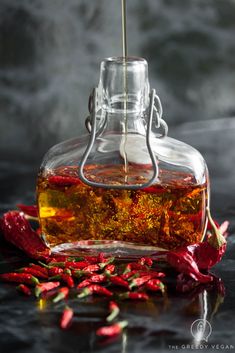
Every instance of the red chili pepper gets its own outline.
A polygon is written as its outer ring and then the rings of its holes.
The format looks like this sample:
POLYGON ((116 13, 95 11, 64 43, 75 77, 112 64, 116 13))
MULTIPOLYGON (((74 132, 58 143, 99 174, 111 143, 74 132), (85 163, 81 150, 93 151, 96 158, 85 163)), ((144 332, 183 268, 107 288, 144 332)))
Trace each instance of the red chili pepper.
POLYGON ((61 277, 62 281, 66 283, 69 288, 72 288, 76 285, 74 285, 74 281, 72 277, 73 276, 68 275, 70 274, 63 273, 62 275, 61 273, 61 277))
POLYGON ((97 264, 92 264, 83 268, 83 271, 88 272, 96 272, 100 270, 100 266, 97 264))
POLYGON ((25 252, 28 256, 37 259, 47 259, 50 254, 50 250, 45 244, 35 231, 31 228, 30 223, 27 221, 22 212, 15 211, 11 211, 4 214, 2 220, 2 224, 3 234, 6 240, 25 252))
POLYGON ((79 289, 89 286, 91 283, 89 279, 86 279, 84 280, 77 285, 77 289, 79 289))
POLYGON ((0 275, 0 280, 7 282, 23 283, 24 284, 36 285, 40 283, 39 282, 37 278, 30 274, 24 273, 6 273, 0 275))
POLYGON ((127 281, 126 281, 122 278, 119 276, 110 276, 109 278, 110 282, 114 284, 115 285, 127 288, 129 289, 129 285, 127 281))
POLYGON ((30 296, 32 293, 29 287, 28 287, 24 284, 19 284, 21 285, 17 286, 17 290, 25 294, 25 295, 30 296))
POLYGON ((95 275, 91 275, 93 276, 89 277, 89 281, 92 283, 102 283, 107 281, 107 277, 105 275, 101 274, 97 274, 95 275))
POLYGON ((54 297, 53 302, 56 303, 62 300, 67 298, 69 293, 69 288, 67 287, 63 287, 59 289, 56 296, 54 297))
POLYGON ((52 277, 59 275, 63 273, 63 269, 59 267, 52 267, 47 271, 49 272, 49 276, 52 277))
POLYGON ((72 309, 69 307, 67 305, 63 311, 60 322, 60 327, 63 329, 67 329, 70 324, 72 320, 74 313, 72 309))
POLYGON ((128 325, 128 322, 126 321, 123 321, 116 323, 112 325, 99 328, 96 332, 97 336, 101 336, 110 337, 116 336, 122 333, 123 329, 128 325))
POLYGON ((56 282, 50 282, 40 283, 36 285, 35 290, 35 296, 38 297, 39 297, 40 294, 51 290, 56 288, 61 285, 59 281, 56 282))
POLYGON ((114 273, 116 268, 115 265, 111 264, 110 264, 106 266, 105 269, 104 273, 107 277, 108 276, 114 273))
POLYGON ((91 264, 88 263, 90 262, 84 261, 77 262, 73 261, 70 261, 72 262, 67 261, 66 263, 65 261, 65 268, 78 269, 78 270, 83 269, 91 264))
POLYGON ((29 216, 37 218, 38 216, 38 209, 36 205, 30 206, 29 206, 22 204, 17 204, 17 207, 25 214, 29 216))
POLYGON ((47 268, 44 267, 37 264, 31 263, 30 262, 29 266, 36 269, 37 270, 41 272, 46 276, 48 277, 48 272, 47 268))
POLYGON ((209 275, 205 275, 201 273, 197 265, 197 264, 191 255, 188 250, 183 248, 184 249, 180 249, 173 251, 169 252, 167 255, 167 262, 180 273, 183 273, 188 275, 193 278, 193 279, 202 283, 212 282, 213 278, 213 277, 209 275))
POLYGON ((142 265, 146 265, 150 267, 153 265, 153 260, 150 258, 146 257, 142 257, 138 262, 142 265))
POLYGON ((51 176, 48 178, 48 182, 56 186, 60 186, 64 187, 68 186, 77 185, 82 183, 79 178, 67 176, 51 176))
POLYGON ((120 311, 120 309, 117 303, 113 301, 110 301, 109 304, 109 311, 110 313, 106 319, 106 321, 110 322, 114 320, 118 315, 120 311))
POLYGON ((163 294, 165 291, 165 287, 163 283, 158 279, 152 279, 148 281, 145 285, 145 287, 149 290, 154 291, 158 291, 160 290, 163 294))
POLYGON ((78 298, 82 298, 93 294, 98 294, 104 296, 113 296, 113 293, 107 289, 99 285, 95 284, 91 284, 89 285, 83 289, 83 290, 78 296, 78 298))
POLYGON ((26 273, 31 274, 36 277, 38 278, 47 279, 48 277, 48 275, 46 275, 40 271, 35 268, 31 267, 25 267, 18 270, 20 273, 26 273))
POLYGON ((147 275, 148 276, 137 277, 139 278, 134 278, 130 284, 129 285, 130 288, 137 287, 139 287, 147 282, 151 279, 151 276, 147 275))
POLYGON ((109 258, 105 258, 104 257, 103 262, 101 262, 98 264, 101 270, 102 269, 106 267, 106 266, 114 262, 115 258, 113 257, 109 258))
POLYGON ((145 301, 149 299, 149 297, 146 293, 142 292, 125 292, 127 293, 123 293, 119 295, 119 298, 122 299, 141 300, 144 300, 145 301))
POLYGON ((148 270, 148 266, 147 268, 146 266, 136 262, 134 262, 127 264, 127 265, 124 271, 124 274, 130 271, 135 270, 141 270, 145 271, 148 270))

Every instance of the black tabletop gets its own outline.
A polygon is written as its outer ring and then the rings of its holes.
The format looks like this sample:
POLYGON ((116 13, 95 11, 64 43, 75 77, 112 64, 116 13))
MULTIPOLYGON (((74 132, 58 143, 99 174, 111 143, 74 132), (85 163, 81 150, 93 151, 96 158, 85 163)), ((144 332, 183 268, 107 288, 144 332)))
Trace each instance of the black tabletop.
MULTIPOLYGON (((69 330, 63 331, 58 327, 63 304, 53 305, 44 301, 25 297, 17 293, 14 285, 6 284, 0 284, 0 351, 4 353, 16 352, 21 353, 59 353, 118 352, 122 353, 157 352, 169 352, 174 350, 188 352, 203 350, 208 352, 217 351, 235 351, 235 339, 234 335, 235 319, 235 234, 235 197, 234 168, 235 126, 233 119, 215 121, 191 123, 182 125, 175 132, 175 136, 199 149, 206 159, 210 171, 211 185, 211 205, 213 216, 220 222, 226 219, 230 221, 230 233, 227 251, 222 261, 212 269, 213 274, 220 278, 225 288, 224 296, 216 285, 212 286, 200 287, 194 292, 182 295, 176 292, 174 278, 175 274, 169 277, 169 293, 167 298, 156 297, 146 303, 127 302, 121 305, 121 319, 128 320, 129 325, 124 334, 112 341, 97 340, 95 333, 96 329, 102 325, 107 311, 107 302, 100 298, 94 299, 72 300, 68 302, 75 311, 75 317, 69 330), (194 321, 203 318, 209 321, 208 332, 208 342, 202 341, 199 346, 195 346, 195 342, 192 332, 195 326, 194 321)), ((0 205, 1 213, 14 208, 17 203, 34 204, 35 179, 37 171, 37 167, 19 162, 2 161, 0 165, 0 192, 1 196, 0 205)), ((10 246, 1 239, 0 254, 0 271, 2 272, 17 268, 30 261, 21 252, 10 246)))

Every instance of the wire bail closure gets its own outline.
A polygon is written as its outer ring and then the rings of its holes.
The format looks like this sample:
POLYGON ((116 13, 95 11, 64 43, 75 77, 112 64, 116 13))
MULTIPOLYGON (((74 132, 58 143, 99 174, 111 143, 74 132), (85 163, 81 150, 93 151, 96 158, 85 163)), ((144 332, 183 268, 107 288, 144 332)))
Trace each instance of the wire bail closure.
POLYGON ((149 111, 147 117, 146 143, 149 154, 151 159, 153 170, 153 175, 151 179, 146 183, 138 184, 126 184, 120 185, 100 183, 95 182, 87 179, 84 174, 84 168, 86 163, 95 141, 96 137, 98 137, 103 130, 106 124, 106 120, 102 123, 97 132, 96 131, 97 119, 96 117, 98 109, 98 89, 94 88, 89 98, 88 108, 91 115, 86 119, 85 124, 87 129, 90 134, 89 142, 83 155, 81 159, 79 171, 79 177, 83 183, 93 187, 97 187, 109 189, 130 190, 136 190, 145 188, 151 186, 156 180, 158 176, 158 164, 155 156, 152 150, 150 140, 152 127, 154 118, 155 116, 155 124, 156 128, 163 127, 163 133, 157 138, 162 138, 166 136, 168 132, 168 127, 166 123, 162 118, 163 111, 160 99, 156 94, 155 89, 152 89, 150 96, 150 102, 149 111))

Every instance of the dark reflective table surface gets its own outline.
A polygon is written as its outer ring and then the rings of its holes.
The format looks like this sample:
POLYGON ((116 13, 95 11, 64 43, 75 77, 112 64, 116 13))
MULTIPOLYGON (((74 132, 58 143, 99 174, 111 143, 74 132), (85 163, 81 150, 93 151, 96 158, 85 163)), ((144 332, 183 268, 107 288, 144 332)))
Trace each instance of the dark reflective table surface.
MULTIPOLYGON (((208 352, 221 351, 235 352, 235 338, 234 334, 235 322, 235 187, 234 179, 235 163, 235 119, 230 118, 216 121, 188 123, 180 126, 174 132, 174 136, 196 147, 204 155, 210 171, 211 181, 211 205, 213 216, 220 222, 226 219, 230 220, 230 235, 228 239, 228 249, 221 263, 212 269, 213 274, 221 279, 225 288, 224 296, 218 286, 200 287, 192 293, 181 295, 175 291, 175 281, 169 278, 169 295, 167 299, 157 297, 146 303, 135 303, 127 302, 122 304, 120 318, 129 320, 129 325, 124 334, 111 342, 96 339, 95 330, 101 326, 107 313, 107 303, 100 298, 79 300, 73 300, 69 303, 75 311, 75 316, 72 326, 66 331, 61 331, 58 324, 62 308, 62 304, 55 305, 47 304, 42 300, 37 300, 19 295, 16 291, 14 285, 0 284, 0 352, 5 353, 15 352, 20 353, 79 353, 100 352, 137 353, 141 352, 152 353, 157 351, 161 352, 180 351, 189 352, 201 350, 208 352), (192 324, 196 319, 206 318, 210 324, 212 331, 208 338, 208 342, 203 341, 196 347, 191 331, 192 324)), ((0 165, 0 207, 1 213, 14 208, 17 203, 33 204, 34 200, 35 179, 37 172, 37 166, 23 164, 19 161, 14 162, 2 161, 0 165)), ((29 261, 23 254, 7 244, 1 238, 0 255, 0 272, 8 271, 23 265, 29 261)))

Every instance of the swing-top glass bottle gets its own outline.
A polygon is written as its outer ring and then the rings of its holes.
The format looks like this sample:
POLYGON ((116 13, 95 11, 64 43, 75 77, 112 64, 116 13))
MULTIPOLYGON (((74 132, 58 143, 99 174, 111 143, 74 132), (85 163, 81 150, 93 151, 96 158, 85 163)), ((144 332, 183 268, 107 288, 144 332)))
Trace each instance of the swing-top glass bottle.
POLYGON ((206 210, 209 200, 209 184, 206 164, 200 153, 191 146, 167 136, 167 125, 162 118, 162 109, 159 97, 149 87, 147 62, 141 58, 130 57, 124 58, 109 58, 102 61, 98 88, 94 89, 89 100, 89 116, 86 120, 88 135, 60 143, 49 150, 43 161, 38 178, 37 191, 40 224, 45 240, 54 252, 61 251, 72 255, 92 251, 100 251, 109 252, 117 256, 152 254, 161 249, 174 249, 187 244, 191 244, 202 240, 205 232, 206 224, 206 210))

